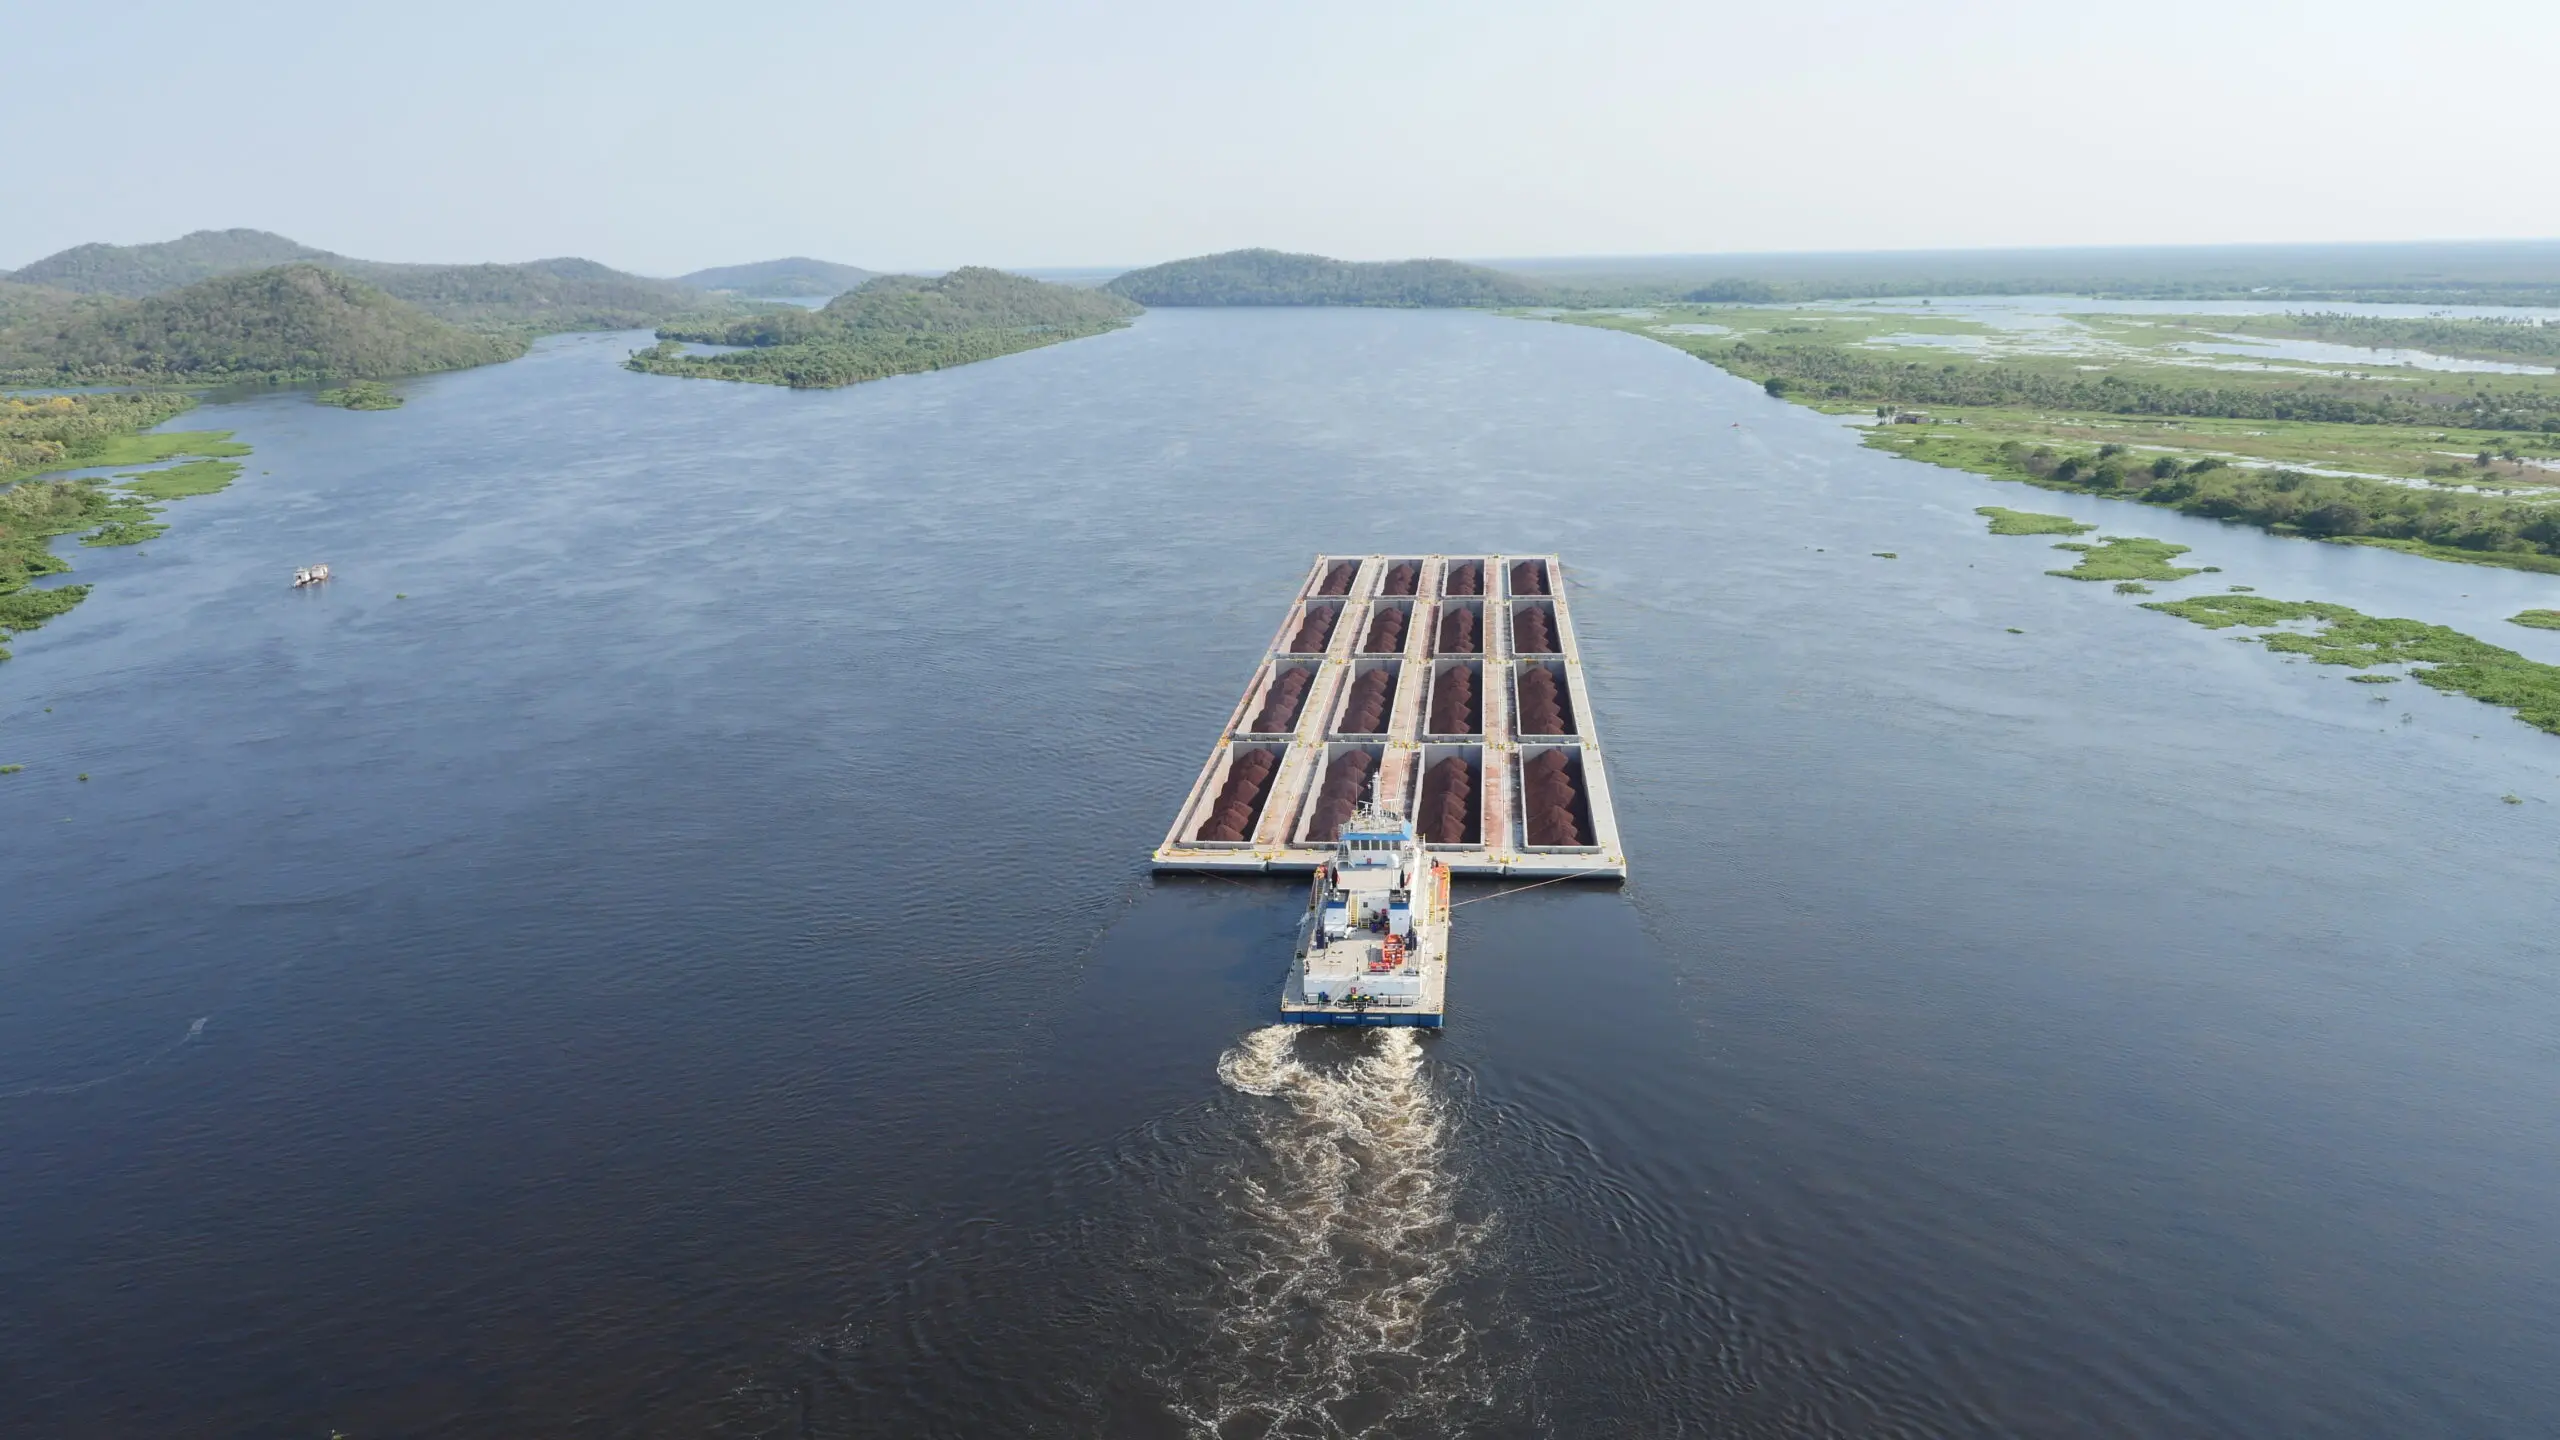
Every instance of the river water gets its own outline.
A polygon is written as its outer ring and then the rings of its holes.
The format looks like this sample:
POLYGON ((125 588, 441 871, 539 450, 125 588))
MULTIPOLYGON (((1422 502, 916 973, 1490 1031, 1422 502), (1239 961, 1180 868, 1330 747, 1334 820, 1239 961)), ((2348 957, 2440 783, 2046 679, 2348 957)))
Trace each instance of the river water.
POLYGON ((616 368, 640 336, 564 337, 517 363, 410 383, 404 410, 354 415, 275 395, 197 413, 256 446, 246 477, 139 550, 71 552, 94 595, 0 665, 0 895, 0 1432, 21 1436, 1830 1435, 2526 1435, 2560 1431, 2560 1012, 2550 879, 2560 827, 2560 742, 2461 696, 2358 684, 2041 572, 2070 557, 1983 531, 1976 504, 2064 510, 2196 547, 2197 581, 2443 621, 2559 661, 2560 637, 2502 624, 2560 581, 2285 540, 2113 502, 2034 493, 1861 450, 1851 432, 1637 336, 1469 314, 1170 310, 1114 336, 826 394, 642 377, 616 368), (1509 549, 1563 552, 1635 878, 1622 888, 1551 887, 1461 912, 1450 1029, 1438 1036, 1291 1034, 1269 1026, 1298 886, 1149 876, 1144 863, 1313 552, 1509 549), (297 594, 288 570, 324 559, 340 578, 297 594))

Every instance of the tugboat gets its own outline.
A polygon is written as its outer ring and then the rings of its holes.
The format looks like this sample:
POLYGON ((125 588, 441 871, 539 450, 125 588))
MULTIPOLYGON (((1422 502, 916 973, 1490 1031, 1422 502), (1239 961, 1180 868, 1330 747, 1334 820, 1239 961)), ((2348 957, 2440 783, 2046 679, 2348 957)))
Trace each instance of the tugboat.
POLYGON ((1317 870, 1299 933, 1296 958, 1280 1002, 1284 1023, 1439 1028, 1443 1025, 1449 915, 1449 871, 1426 853, 1409 821, 1369 804, 1356 811, 1340 832, 1334 855, 1317 870))
POLYGON ((303 588, 323 583, 331 578, 330 567, 324 563, 310 566, 298 567, 295 572, 293 582, 294 588, 303 588))

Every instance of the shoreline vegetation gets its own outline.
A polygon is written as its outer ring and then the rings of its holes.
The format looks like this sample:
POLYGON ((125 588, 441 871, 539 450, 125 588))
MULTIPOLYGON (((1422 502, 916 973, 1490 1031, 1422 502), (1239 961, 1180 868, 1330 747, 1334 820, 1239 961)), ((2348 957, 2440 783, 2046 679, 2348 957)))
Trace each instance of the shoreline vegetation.
POLYGON ((661 327, 656 345, 632 354, 625 367, 648 374, 781 385, 793 388, 834 388, 897 375, 949 368, 1120 329, 1142 311, 1140 305, 1109 292, 1037 281, 984 267, 967 267, 934 279, 880 276, 812 311, 784 308, 725 323, 661 327), (692 353, 687 343, 738 347, 723 353, 692 353))
POLYGON ((404 398, 380 382, 368 380, 353 380, 339 386, 318 391, 312 397, 314 404, 358 411, 378 411, 398 408, 405 403, 404 398))
MULTIPOLYGON (((140 544, 165 532, 161 503, 216 492, 236 478, 250 447, 233 442, 228 431, 140 433, 195 406, 192 394, 101 392, 50 396, 0 396, 0 643, 76 608, 90 591, 86 584, 36 588, 35 580, 72 571, 70 562, 51 552, 52 539, 77 534, 85 547, 140 544), (127 465, 161 465, 118 475, 111 481, 93 478, 44 478, 62 471, 127 465)), ((0 662, 10 657, 0 644, 0 662)))
POLYGON ((2369 361, 2253 353, 2256 333, 2298 333, 2328 345, 2433 344, 2427 355, 2466 350, 2517 355, 2560 344, 2560 327, 2491 320, 2372 321, 2349 316, 2213 317, 2079 315, 2024 328, 1898 302, 1891 306, 1786 307, 1714 305, 1556 315, 1557 320, 1631 332, 1684 350, 1790 402, 1866 420, 1864 444, 1915 460, 2054 490, 2128 500, 2314 540, 2398 549, 2429 558, 2560 574, 2560 374, 2430 369, 2368 348, 2369 361))

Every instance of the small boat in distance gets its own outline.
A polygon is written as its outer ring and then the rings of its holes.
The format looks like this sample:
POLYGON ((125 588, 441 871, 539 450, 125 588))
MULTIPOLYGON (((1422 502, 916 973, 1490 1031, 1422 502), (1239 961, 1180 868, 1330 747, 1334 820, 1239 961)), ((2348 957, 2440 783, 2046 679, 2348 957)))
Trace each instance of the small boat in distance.
POLYGON ((328 581, 331 577, 330 567, 326 563, 296 568, 292 585, 296 588, 302 588, 328 581))

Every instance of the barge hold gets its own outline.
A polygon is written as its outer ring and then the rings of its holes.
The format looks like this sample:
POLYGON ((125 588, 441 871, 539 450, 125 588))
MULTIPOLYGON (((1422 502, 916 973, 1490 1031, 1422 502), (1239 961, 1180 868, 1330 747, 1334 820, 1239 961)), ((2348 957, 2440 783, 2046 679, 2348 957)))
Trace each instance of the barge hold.
MULTIPOLYGON (((1558 556, 1321 555, 1312 564, 1153 862, 1158 871, 1337 873, 1351 816, 1408 826, 1434 873, 1490 877, 1622 879, 1627 871, 1558 556)), ((1319 1023, 1425 1023, 1375 1019, 1319 1023)))

